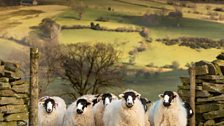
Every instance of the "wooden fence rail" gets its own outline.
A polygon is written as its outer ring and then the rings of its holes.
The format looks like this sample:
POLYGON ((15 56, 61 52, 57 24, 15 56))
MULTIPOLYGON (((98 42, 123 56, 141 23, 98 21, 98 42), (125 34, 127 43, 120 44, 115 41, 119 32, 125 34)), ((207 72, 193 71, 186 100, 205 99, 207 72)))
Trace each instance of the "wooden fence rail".
MULTIPOLYGON (((195 71, 195 67, 192 67, 188 70, 190 70, 190 104, 194 112, 195 112, 195 104, 196 90, 195 92, 196 88, 195 90, 196 86, 195 77, 196 79, 195 75, 196 77, 195 71)), ((196 122, 195 121, 195 114, 194 114, 190 121, 190 126, 195 126, 196 122)))
POLYGON ((38 126, 38 65, 39 53, 38 48, 31 48, 30 51, 30 106, 29 111, 30 109, 29 114, 29 126, 38 126))

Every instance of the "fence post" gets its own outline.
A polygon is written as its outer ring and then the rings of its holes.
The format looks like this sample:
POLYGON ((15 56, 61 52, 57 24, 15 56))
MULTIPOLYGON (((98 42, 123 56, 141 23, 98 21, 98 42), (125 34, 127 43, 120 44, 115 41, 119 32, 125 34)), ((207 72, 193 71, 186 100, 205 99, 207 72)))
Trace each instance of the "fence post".
MULTIPOLYGON (((195 67, 194 66, 190 68, 189 67, 190 73, 190 104, 194 112, 195 113, 195 103, 196 91, 195 87, 196 89, 196 84, 195 80, 196 76, 195 71, 195 67)), ((196 124, 195 116, 196 115, 194 114, 190 121, 190 126, 195 126, 196 124)))
POLYGON ((39 55, 38 48, 30 48, 30 100, 29 117, 29 126, 38 126, 38 63, 39 55))

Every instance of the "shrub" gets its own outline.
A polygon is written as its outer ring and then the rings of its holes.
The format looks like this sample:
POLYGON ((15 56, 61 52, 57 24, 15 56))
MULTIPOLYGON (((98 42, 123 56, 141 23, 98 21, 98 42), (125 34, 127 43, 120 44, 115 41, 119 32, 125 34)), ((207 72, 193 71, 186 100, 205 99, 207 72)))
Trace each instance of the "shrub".
POLYGON ((174 61, 170 64, 172 65, 165 65, 161 67, 163 68, 168 68, 175 69, 179 69, 180 64, 176 61, 174 61))
POLYGON ((136 47, 137 52, 141 52, 145 51, 147 47, 145 43, 141 41, 141 43, 140 41, 138 47, 136 47))
POLYGON ((173 69, 179 69, 180 65, 177 61, 173 61, 171 66, 172 66, 173 69))
POLYGON ((194 10, 193 13, 196 14, 200 14, 200 12, 196 10, 194 10))
POLYGON ((130 51, 129 50, 129 55, 136 55, 137 54, 137 50, 135 49, 130 51))
POLYGON ((91 22, 90 24, 90 28, 93 29, 95 28, 95 26, 94 22, 91 22))
POLYGON ((155 67, 154 63, 150 63, 145 66, 147 67, 155 67))
POLYGON ((95 26, 95 30, 100 30, 100 25, 97 23, 95 26))
POLYGON ((223 8, 218 7, 213 10, 215 11, 224 12, 224 8, 223 8))
POLYGON ((92 21, 90 24, 90 28, 94 30, 101 30, 100 24, 97 23, 96 26, 92 21))
POLYGON ((149 34, 149 30, 148 29, 144 27, 143 29, 142 27, 142 31, 140 33, 141 36, 145 38, 148 38, 149 34))
POLYGON ((141 46, 142 47, 137 47, 137 51, 140 52, 142 52, 146 50, 146 48, 141 46))
POLYGON ((39 28, 42 33, 41 34, 42 36, 52 39, 57 37, 61 30, 61 26, 58 24, 53 20, 49 18, 45 18, 43 19, 42 20, 40 24, 39 23, 39 28))
POLYGON ((111 11, 113 9, 110 7, 108 7, 108 11, 111 11))
POLYGON ((179 18, 183 17, 183 15, 181 11, 179 10, 175 10, 177 11, 171 12, 167 15, 171 17, 179 18))
POLYGON ((150 43, 154 40, 150 37, 149 37, 145 39, 146 41, 146 42, 150 43))

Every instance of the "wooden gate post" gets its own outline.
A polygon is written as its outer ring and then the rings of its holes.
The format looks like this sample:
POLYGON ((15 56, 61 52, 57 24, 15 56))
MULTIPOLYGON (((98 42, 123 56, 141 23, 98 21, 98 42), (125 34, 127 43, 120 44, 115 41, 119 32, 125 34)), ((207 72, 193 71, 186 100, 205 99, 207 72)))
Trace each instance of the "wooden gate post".
MULTIPOLYGON (((195 71, 195 67, 194 66, 189 69, 190 71, 190 104, 194 112, 195 113, 195 103, 196 91, 195 87, 196 89, 196 81, 195 80, 196 76, 195 71)), ((196 124, 195 116, 196 115, 194 114, 190 121, 190 126, 195 126, 196 124)))
POLYGON ((30 100, 29 117, 29 126, 38 126, 38 63, 39 55, 38 48, 30 48, 30 100))

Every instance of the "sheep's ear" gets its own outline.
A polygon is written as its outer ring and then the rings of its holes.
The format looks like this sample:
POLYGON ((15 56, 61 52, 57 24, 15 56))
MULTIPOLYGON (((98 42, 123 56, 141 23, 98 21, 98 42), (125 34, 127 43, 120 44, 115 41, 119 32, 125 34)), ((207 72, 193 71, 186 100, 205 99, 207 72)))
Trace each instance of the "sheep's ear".
POLYGON ((122 94, 119 94, 119 98, 123 98, 124 96, 123 92, 122 94))
POLYGON ((44 106, 44 102, 40 102, 38 103, 42 106, 44 106))
POLYGON ((136 94, 136 95, 140 100, 141 95, 142 94, 136 94))
POLYGON ((177 95, 175 95, 174 94, 173 99, 177 97, 177 95))
POLYGON ((98 103, 98 99, 97 98, 92 100, 93 106, 97 103, 98 103))
POLYGON ((42 97, 38 100, 42 102, 43 101, 49 98, 49 96, 46 96, 42 97))
POLYGON ((151 103, 151 101, 149 100, 147 100, 146 103, 147 104, 151 103))
POLYGON ((160 99, 161 98, 164 98, 164 95, 163 94, 159 94, 160 99))
POLYGON ((87 102, 87 106, 90 105, 92 104, 89 102, 87 102))
POLYGON ((95 97, 97 98, 101 96, 101 94, 96 94, 95 97))

